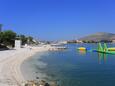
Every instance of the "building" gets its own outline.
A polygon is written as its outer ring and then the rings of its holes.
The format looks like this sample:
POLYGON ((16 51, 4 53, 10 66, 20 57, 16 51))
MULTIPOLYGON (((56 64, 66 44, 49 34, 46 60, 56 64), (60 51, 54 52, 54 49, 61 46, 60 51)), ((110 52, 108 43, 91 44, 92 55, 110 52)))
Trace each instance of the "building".
POLYGON ((67 41, 59 41, 58 44, 67 44, 67 41))
POLYGON ((77 43, 83 43, 83 41, 81 40, 76 40, 77 43))
POLYGON ((15 40, 15 49, 20 49, 22 47, 22 43, 21 40, 15 40))
POLYGON ((112 40, 112 43, 115 43, 115 40, 112 40))
POLYGON ((2 24, 0 24, 0 32, 2 32, 2 24))
POLYGON ((115 37, 112 37, 111 39, 112 43, 115 43, 115 37))

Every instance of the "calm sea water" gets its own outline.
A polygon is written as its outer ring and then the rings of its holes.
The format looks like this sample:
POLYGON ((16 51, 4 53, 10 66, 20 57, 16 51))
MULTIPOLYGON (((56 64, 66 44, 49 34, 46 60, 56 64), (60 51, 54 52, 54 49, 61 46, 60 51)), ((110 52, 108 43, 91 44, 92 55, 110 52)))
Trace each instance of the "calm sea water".
MULTIPOLYGON (((80 52, 76 50, 77 47, 82 46, 95 49, 98 46, 95 44, 73 44, 69 45, 65 45, 69 48, 66 50, 62 51, 58 51, 46 52, 45 54, 41 55, 42 59, 41 57, 38 61, 48 64, 41 68, 40 67, 36 67, 36 71, 38 69, 39 71, 39 68, 42 72, 43 73, 47 75, 47 78, 45 75, 44 77, 49 80, 55 80, 59 81, 60 84, 61 82, 60 86, 115 86, 115 55, 107 55, 101 54, 94 52, 80 52)), ((108 44, 110 45, 108 46, 115 46, 115 45, 108 44)), ((39 64, 37 62, 37 60, 35 64, 39 64)), ((36 57, 37 59, 37 54, 36 57)), ((35 58, 34 60, 36 60, 35 58)))

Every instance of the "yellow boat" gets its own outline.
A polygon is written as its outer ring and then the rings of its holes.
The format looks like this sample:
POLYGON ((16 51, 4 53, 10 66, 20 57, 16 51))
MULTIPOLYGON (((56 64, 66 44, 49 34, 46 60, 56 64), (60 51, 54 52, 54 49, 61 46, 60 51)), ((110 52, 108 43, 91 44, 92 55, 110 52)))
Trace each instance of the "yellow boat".
POLYGON ((84 47, 79 47, 78 50, 86 50, 86 48, 84 47))

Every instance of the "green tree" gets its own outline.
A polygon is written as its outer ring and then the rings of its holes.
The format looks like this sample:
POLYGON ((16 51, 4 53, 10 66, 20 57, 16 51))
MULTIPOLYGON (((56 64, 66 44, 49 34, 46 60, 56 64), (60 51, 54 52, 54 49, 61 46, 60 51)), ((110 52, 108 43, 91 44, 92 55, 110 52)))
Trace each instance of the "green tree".
POLYGON ((28 38, 27 36, 28 42, 28 44, 33 44, 34 42, 33 41, 33 37, 29 36, 28 38))
POLYGON ((14 46, 15 39, 16 37, 16 33, 11 30, 6 30, 8 31, 0 32, 2 33, 1 36, 1 41, 4 45, 9 46, 14 46))
POLYGON ((28 39, 27 38, 25 35, 18 35, 17 38, 18 39, 22 41, 22 45, 26 44, 28 39))
POLYGON ((15 38, 22 41, 22 45, 27 44, 33 44, 34 42, 33 41, 33 37, 29 36, 21 35, 19 35, 15 38))
POLYGON ((0 32, 0 45, 3 41, 3 32, 0 32))

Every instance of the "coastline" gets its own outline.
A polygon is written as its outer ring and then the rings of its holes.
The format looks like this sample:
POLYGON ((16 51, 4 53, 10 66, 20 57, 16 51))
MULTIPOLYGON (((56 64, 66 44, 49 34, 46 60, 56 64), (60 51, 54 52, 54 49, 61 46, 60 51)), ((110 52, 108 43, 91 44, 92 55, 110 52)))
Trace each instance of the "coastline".
POLYGON ((37 80, 38 81, 43 80, 47 81, 46 78, 47 77, 46 73, 44 73, 42 69, 46 67, 48 65, 40 60, 42 57, 42 56, 47 54, 47 51, 42 51, 44 52, 38 52, 34 55, 30 57, 32 58, 29 58, 23 61, 20 67, 21 67, 21 71, 23 75, 24 79, 24 80, 29 81, 36 81, 37 80))
POLYGON ((24 61, 25 60, 36 54, 38 52, 48 51, 51 47, 52 46, 43 46, 41 47, 32 47, 32 49, 28 48, 24 48, 16 50, 10 50, 4 51, 0 51, 0 86, 10 86, 8 85, 15 86, 22 86, 22 83, 26 81, 23 76, 22 72, 21 71, 21 65, 24 61))

